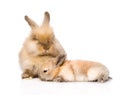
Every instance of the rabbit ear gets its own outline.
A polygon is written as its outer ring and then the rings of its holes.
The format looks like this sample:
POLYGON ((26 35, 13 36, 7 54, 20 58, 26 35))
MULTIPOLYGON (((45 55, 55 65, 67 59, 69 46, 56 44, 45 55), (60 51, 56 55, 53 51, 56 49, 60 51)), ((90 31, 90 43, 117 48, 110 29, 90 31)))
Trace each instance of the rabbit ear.
POLYGON ((27 16, 24 17, 25 19, 33 30, 34 29, 39 26, 31 19, 27 16))
POLYGON ((61 55, 57 57, 56 67, 57 66, 61 66, 64 62, 66 58, 66 55, 61 55))
POLYGON ((46 25, 44 26, 49 25, 50 20, 50 16, 49 12, 46 11, 44 14, 44 19, 42 24, 43 26, 46 25))

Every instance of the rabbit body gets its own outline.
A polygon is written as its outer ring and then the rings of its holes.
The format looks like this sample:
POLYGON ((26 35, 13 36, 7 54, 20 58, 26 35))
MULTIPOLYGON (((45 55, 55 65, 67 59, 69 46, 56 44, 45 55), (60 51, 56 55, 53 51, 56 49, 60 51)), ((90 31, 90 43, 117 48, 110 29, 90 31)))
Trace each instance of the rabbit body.
POLYGON ((36 77, 37 76, 38 64, 40 65, 41 64, 45 62, 43 61, 50 59, 54 59, 54 58, 59 61, 55 64, 61 65, 66 58, 66 54, 65 51, 58 40, 55 37, 53 30, 50 26, 49 24, 50 16, 48 12, 45 12, 44 17, 44 18, 43 22, 41 26, 39 26, 32 20, 27 16, 25 16, 25 20, 27 21, 31 28, 31 32, 30 36, 26 39, 21 50, 19 54, 19 59, 20 65, 23 71, 22 78, 36 77))
POLYGON ((55 67, 50 64, 53 64, 49 62, 49 64, 44 64, 42 65, 40 70, 39 71, 39 76, 42 80, 57 81, 76 82, 74 81, 87 82, 95 82, 93 81, 103 82, 107 81, 109 78, 109 72, 107 68, 103 65, 99 63, 90 61, 80 60, 76 60, 70 61, 66 60, 63 64, 63 65, 59 67, 55 67))

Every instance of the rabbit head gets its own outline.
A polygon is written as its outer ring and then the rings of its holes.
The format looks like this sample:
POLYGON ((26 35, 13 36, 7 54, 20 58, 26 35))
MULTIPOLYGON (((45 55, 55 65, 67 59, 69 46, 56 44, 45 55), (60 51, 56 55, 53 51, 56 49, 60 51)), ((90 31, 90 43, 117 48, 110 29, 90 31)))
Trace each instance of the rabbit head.
POLYGON ((43 49, 47 50, 47 48, 48 50, 53 43, 54 39, 54 33, 52 29, 49 24, 50 22, 50 14, 47 12, 45 12, 44 15, 44 17, 42 25, 40 25, 40 26, 35 23, 37 22, 35 22, 27 16, 25 16, 25 20, 26 20, 31 28, 31 30, 30 41, 31 39, 33 43, 34 42, 38 44, 38 46, 41 45, 39 46, 44 48, 43 49))
POLYGON ((45 81, 49 81, 53 80, 56 75, 57 75, 58 71, 57 64, 56 66, 56 61, 51 59, 49 60, 45 60, 47 61, 43 63, 45 64, 42 64, 42 66, 40 66, 38 71, 38 75, 40 79, 45 81))

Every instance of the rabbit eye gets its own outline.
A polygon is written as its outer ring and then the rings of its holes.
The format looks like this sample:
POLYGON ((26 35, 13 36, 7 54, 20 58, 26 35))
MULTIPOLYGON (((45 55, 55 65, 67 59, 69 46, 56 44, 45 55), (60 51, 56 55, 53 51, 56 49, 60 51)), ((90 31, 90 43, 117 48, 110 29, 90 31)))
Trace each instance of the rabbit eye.
POLYGON ((34 40, 37 40, 37 38, 35 37, 31 38, 34 40))
POLYGON ((45 74, 48 70, 49 69, 44 69, 43 71, 45 74))
POLYGON ((45 73, 48 71, 46 70, 42 71, 45 73))
POLYGON ((38 40, 35 35, 31 35, 32 40, 38 40))

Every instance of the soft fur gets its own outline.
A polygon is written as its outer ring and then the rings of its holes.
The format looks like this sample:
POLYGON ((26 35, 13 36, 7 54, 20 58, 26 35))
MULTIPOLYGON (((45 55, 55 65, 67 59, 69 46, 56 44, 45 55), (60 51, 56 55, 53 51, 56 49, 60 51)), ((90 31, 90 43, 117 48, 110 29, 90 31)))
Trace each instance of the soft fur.
POLYGON ((31 19, 27 16, 25 16, 25 19, 28 23, 31 28, 31 33, 27 39, 26 39, 20 52, 19 57, 20 65, 23 71, 22 78, 26 78, 33 77, 37 76, 37 67, 38 69, 37 65, 40 64, 44 63, 44 60, 46 60, 50 58, 54 58, 58 60, 56 63, 56 64, 61 65, 66 58, 66 54, 63 48, 60 43, 55 37, 53 30, 50 26, 49 24, 50 20, 50 14, 47 12, 45 12, 43 21, 42 25, 38 25, 31 19))
POLYGON ((47 61, 43 65, 39 67, 40 69, 38 71, 39 78, 45 81, 58 81, 63 82, 61 81, 72 82, 78 81, 83 82, 104 82, 108 80, 109 78, 109 72, 107 68, 103 65, 101 63, 89 61, 81 60, 75 60, 71 61, 67 60, 64 62, 62 66, 58 67, 54 65, 51 65, 56 61, 52 60, 51 61, 50 60, 48 64, 47 61))

